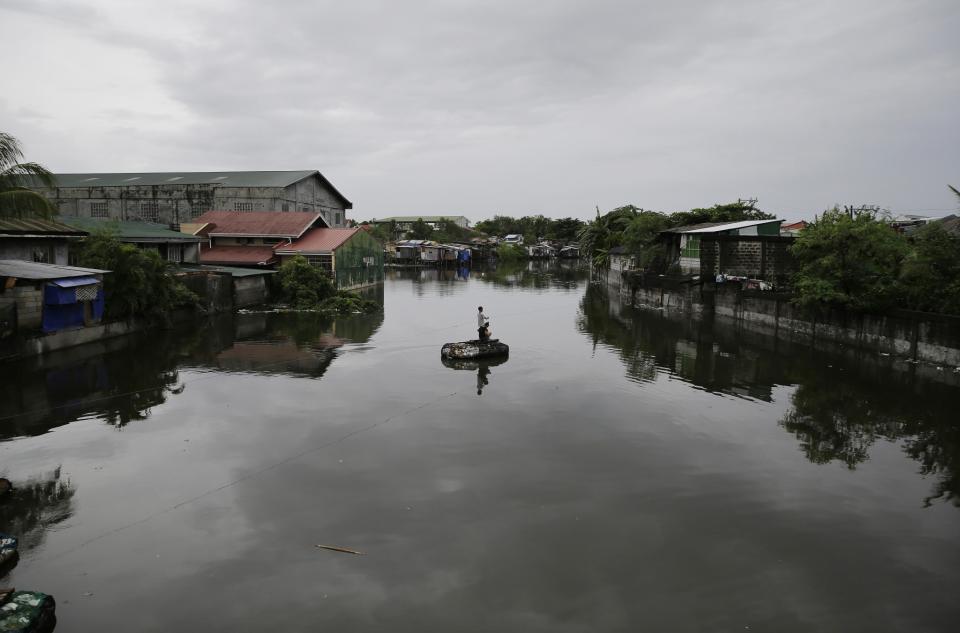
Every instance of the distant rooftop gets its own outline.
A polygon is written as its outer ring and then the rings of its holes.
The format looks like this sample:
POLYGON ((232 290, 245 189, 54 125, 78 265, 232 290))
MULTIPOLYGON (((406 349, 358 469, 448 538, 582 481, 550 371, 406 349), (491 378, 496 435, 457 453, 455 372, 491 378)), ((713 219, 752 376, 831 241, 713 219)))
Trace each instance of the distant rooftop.
POLYGON ((444 220, 468 219, 464 216, 460 215, 414 215, 410 216, 393 216, 370 220, 371 223, 387 223, 392 221, 401 222, 414 222, 418 220, 422 220, 425 222, 438 222, 444 220))
POLYGON ((138 221, 126 221, 71 217, 63 217, 64 222, 72 227, 91 233, 102 230, 111 231, 120 241, 135 242, 170 242, 174 241, 193 242, 200 242, 203 238, 189 234, 169 229, 167 225, 138 221))
POLYGON ((86 231, 58 221, 38 218, 0 218, 0 235, 9 236, 42 235, 46 236, 81 237, 86 235, 86 231))

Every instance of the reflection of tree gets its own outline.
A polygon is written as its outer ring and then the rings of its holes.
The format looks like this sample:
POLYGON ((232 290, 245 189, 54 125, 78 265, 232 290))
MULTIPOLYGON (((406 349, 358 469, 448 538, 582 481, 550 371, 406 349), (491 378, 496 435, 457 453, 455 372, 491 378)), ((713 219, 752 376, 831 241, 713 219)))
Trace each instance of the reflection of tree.
POLYGON ((175 333, 158 331, 149 335, 111 339, 100 347, 82 348, 50 358, 31 359, 6 367, 14 377, 0 382, 0 435, 0 439, 26 435, 37 435, 86 415, 95 414, 114 426, 121 427, 134 420, 142 420, 148 418, 150 408, 165 402, 168 393, 179 393, 177 366, 182 355, 191 351, 197 342, 197 333, 175 333))
POLYGON ((0 522, 5 532, 18 536, 20 550, 24 551, 35 548, 41 544, 49 528, 66 520, 74 513, 73 498, 75 490, 70 482, 61 479, 60 467, 43 477, 19 483, 14 482, 13 488, 0 502, 0 522))
POLYGON ((938 476, 933 492, 925 501, 929 504, 933 499, 942 498, 960 506, 960 430, 953 422, 956 394, 954 388, 933 383, 900 381, 890 372, 867 379, 846 373, 811 368, 804 373, 792 398, 793 407, 779 423, 797 438, 806 457, 819 465, 838 460, 852 469, 869 459, 869 449, 878 440, 901 441, 906 454, 920 463, 920 474, 938 476))
POLYGON ((514 262, 501 262, 473 270, 473 278, 499 286, 541 289, 557 288, 566 289, 576 289, 588 276, 588 269, 577 260, 523 260, 514 262))

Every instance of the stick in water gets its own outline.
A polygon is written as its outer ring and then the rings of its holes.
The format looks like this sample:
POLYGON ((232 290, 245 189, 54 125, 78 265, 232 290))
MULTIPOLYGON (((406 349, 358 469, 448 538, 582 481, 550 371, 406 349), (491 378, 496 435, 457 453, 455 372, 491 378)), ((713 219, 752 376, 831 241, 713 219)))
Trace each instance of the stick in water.
POLYGON ((332 551, 351 554, 356 555, 364 555, 364 553, 359 551, 347 548, 340 547, 327 545, 318 544, 316 547, 332 551))

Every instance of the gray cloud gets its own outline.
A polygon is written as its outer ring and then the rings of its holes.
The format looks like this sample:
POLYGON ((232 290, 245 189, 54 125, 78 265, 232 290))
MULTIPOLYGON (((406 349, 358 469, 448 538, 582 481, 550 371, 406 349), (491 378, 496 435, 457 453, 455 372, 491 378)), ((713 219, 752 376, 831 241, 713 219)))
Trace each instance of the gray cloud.
MULTIPOLYGON (((170 3, 137 12, 125 5, 4 1, 0 7, 6 23, 31 23, 41 36, 48 25, 146 61, 150 84, 170 103, 141 105, 167 109, 146 124, 134 104, 111 106, 111 96, 129 87, 122 76, 109 83, 109 69, 98 69, 106 116, 90 121, 85 147, 73 147, 38 115, 27 123, 12 114, 21 109, 56 119, 70 104, 35 103, 27 92, 0 103, 7 129, 23 138, 32 157, 59 169, 249 169, 320 168, 356 202, 356 217, 402 213, 460 212, 478 219, 496 212, 589 216, 595 204, 605 208, 629 202, 670 211, 755 194, 764 207, 788 217, 807 216, 835 203, 877 203, 897 210, 954 208, 946 183, 960 181, 960 133, 955 111, 960 99, 960 8, 951 0, 901 1, 688 3, 683 4, 561 1, 528 6, 506 1, 315 2, 170 3)), ((57 51, 82 63, 84 48, 57 51)))

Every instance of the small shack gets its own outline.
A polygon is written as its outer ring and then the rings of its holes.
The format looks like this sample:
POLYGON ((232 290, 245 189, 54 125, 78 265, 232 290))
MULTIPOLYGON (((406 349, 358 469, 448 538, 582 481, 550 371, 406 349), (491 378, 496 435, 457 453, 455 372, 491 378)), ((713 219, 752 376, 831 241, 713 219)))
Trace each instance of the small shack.
POLYGON ((679 266, 680 272, 685 274, 696 275, 700 274, 701 263, 700 252, 702 239, 720 236, 780 236, 781 219, 755 220, 732 222, 722 222, 704 223, 671 228, 660 233, 661 239, 666 247, 667 261, 679 266))
POLYGON ((19 331, 40 330, 47 333, 99 323, 102 318, 105 306, 103 286, 103 275, 110 272, 105 270, 13 260, 0 260, 0 337, 19 331))
POLYGON ((57 221, 38 218, 0 218, 0 260, 18 260, 65 265, 69 263, 69 247, 71 243, 81 239, 88 234, 86 231, 57 221))

